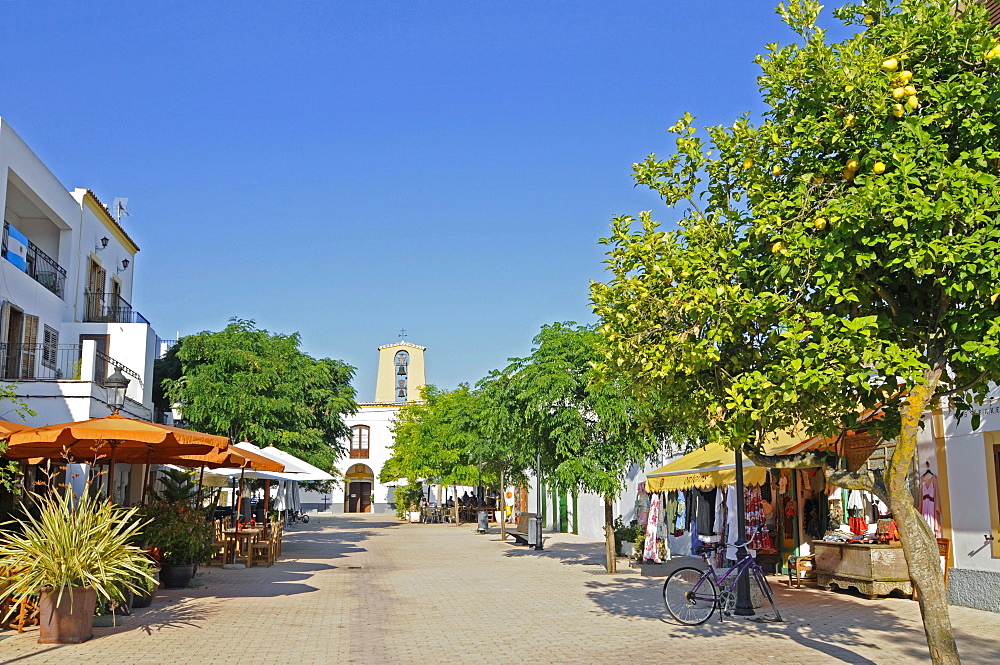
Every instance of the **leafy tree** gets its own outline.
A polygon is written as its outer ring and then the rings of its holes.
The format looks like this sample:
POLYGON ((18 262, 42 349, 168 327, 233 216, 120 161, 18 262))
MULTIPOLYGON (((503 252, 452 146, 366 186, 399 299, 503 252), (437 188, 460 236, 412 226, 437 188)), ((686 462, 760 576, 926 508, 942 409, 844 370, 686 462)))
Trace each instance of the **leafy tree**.
POLYGON ((637 391, 656 391, 668 412, 732 448, 744 447, 760 463, 792 467, 825 464, 838 485, 867 488, 887 500, 899 525, 903 549, 917 590, 932 661, 959 663, 932 533, 917 511, 909 488, 922 413, 946 396, 960 413, 980 399, 1000 368, 997 249, 1000 176, 997 36, 977 3, 956 15, 951 1, 875 0, 844 6, 834 14, 860 31, 842 42, 829 45, 816 22, 820 6, 811 0, 792 0, 778 11, 800 39, 789 46, 768 45, 758 85, 767 109, 759 124, 741 117, 730 127, 709 127, 707 144, 694 130, 689 114, 673 127, 679 152, 664 161, 653 156, 634 167, 637 179, 682 211, 678 231, 666 233, 644 212, 639 230, 628 217, 616 219, 609 245, 610 282, 593 286, 594 305, 606 324, 607 370, 632 376, 637 391), (758 445, 767 432, 797 425, 825 437, 864 427, 896 443, 885 473, 848 473, 844 460, 829 452, 782 459, 764 457, 758 445), (879 415, 859 423, 859 412, 879 415))
POLYGON ((183 338, 176 347, 175 358, 180 364, 181 374, 175 378, 163 377, 162 384, 168 403, 179 404, 185 420, 195 429, 230 437, 234 441, 246 439, 263 446, 273 445, 296 455, 322 469, 330 470, 343 452, 341 441, 349 435, 349 428, 343 423, 342 416, 356 412, 355 392, 350 383, 355 369, 340 361, 325 358, 317 360, 302 352, 298 335, 273 334, 256 328, 253 321, 233 319, 223 331, 205 332, 183 338))
POLYGON ((394 439, 391 456, 380 472, 380 483, 406 478, 413 484, 420 479, 436 478, 443 485, 455 484, 472 485, 477 481, 477 468, 470 462, 468 452, 470 440, 469 432, 461 427, 457 416, 470 406, 473 396, 467 384, 461 384, 457 389, 449 391, 428 384, 422 389, 420 401, 406 404, 400 409, 392 428, 394 439))
POLYGON ((606 564, 608 572, 614 572, 616 564, 612 503, 621 494, 625 474, 631 465, 643 461, 658 449, 659 443, 646 423, 650 421, 639 402, 628 397, 620 381, 607 379, 597 383, 594 367, 600 358, 598 335, 593 326, 580 326, 571 322, 545 325, 534 339, 535 347, 529 357, 513 360, 508 367, 492 376, 514 417, 505 419, 509 426, 511 458, 530 468, 536 453, 541 459, 543 473, 551 475, 561 488, 574 488, 599 494, 605 501, 606 564))

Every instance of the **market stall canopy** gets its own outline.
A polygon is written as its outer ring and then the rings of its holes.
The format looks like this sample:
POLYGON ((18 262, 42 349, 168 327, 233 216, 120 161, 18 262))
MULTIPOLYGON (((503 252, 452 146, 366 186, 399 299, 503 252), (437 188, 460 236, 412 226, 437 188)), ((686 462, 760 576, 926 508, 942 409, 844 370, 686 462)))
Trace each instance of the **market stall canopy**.
MULTIPOLYGON (((734 484, 736 475, 735 452, 714 442, 673 461, 646 475, 646 491, 652 493, 688 489, 694 487, 706 489, 734 484)), ((765 442, 763 448, 765 453, 770 455, 794 452, 807 448, 815 440, 811 439, 803 440, 802 432, 780 432, 770 436, 765 442)), ((749 485, 763 484, 768 469, 756 466, 750 459, 743 457, 744 484, 749 485)))
POLYGON ((11 433, 4 456, 16 460, 36 458, 57 459, 85 462, 105 461, 111 458, 120 463, 144 464, 151 454, 158 457, 193 455, 208 455, 226 450, 230 444, 228 438, 124 417, 116 413, 106 417, 21 430, 11 433))

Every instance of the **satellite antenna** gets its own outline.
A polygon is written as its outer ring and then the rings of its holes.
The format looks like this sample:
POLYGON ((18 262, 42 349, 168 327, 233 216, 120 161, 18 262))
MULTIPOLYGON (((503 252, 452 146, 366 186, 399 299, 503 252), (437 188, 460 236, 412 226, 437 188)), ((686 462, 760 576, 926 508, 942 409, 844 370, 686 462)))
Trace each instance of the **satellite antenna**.
POLYGON ((129 198, 117 197, 113 199, 112 208, 112 214, 120 225, 122 216, 131 216, 127 209, 129 198))

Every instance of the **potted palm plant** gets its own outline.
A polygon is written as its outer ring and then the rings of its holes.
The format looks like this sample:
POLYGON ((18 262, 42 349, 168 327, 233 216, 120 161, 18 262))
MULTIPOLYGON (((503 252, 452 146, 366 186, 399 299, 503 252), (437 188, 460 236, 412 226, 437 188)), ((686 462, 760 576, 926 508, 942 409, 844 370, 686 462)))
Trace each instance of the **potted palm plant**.
POLYGON ((152 493, 153 499, 144 509, 144 513, 151 520, 142 533, 147 544, 157 552, 161 563, 160 582, 165 588, 186 588, 194 575, 196 565, 208 560, 214 552, 214 532, 205 510, 197 504, 198 492, 191 473, 180 469, 163 469, 158 479, 162 489, 152 493))
POLYGON ((10 584, 0 592, 0 598, 18 598, 38 593, 40 609, 40 626, 39 643, 79 643, 92 638, 92 623, 98 601, 102 604, 124 601, 126 592, 138 590, 137 581, 150 581, 150 559, 131 541, 144 524, 136 518, 136 510, 116 506, 106 500, 88 493, 78 498, 66 493, 52 493, 37 499, 37 517, 30 513, 7 524, 15 527, 0 531, 0 566, 9 571, 10 584))

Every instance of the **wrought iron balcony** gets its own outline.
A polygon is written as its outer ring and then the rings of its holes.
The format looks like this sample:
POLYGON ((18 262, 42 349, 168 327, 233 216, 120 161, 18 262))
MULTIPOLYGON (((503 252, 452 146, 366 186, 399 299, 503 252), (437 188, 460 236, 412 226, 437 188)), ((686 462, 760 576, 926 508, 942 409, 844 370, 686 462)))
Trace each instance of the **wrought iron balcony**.
POLYGON ((132 308, 130 304, 122 298, 114 294, 96 292, 85 292, 85 308, 83 322, 125 323, 140 323, 149 324, 148 320, 132 308))
POLYGON ((30 379, 35 380, 81 380, 81 345, 22 344, 0 343, 0 379, 9 381, 30 379))
MULTIPOLYGON (((64 298, 64 289, 66 277, 66 270, 29 240, 25 257, 26 265, 26 273, 36 281, 60 298, 64 298)), ((8 245, 9 223, 5 221, 2 243, 0 250, 0 256, 6 259, 8 255, 8 245)))

